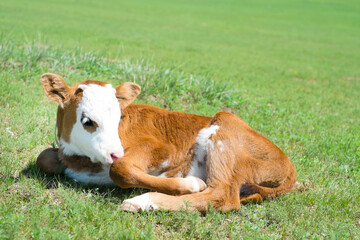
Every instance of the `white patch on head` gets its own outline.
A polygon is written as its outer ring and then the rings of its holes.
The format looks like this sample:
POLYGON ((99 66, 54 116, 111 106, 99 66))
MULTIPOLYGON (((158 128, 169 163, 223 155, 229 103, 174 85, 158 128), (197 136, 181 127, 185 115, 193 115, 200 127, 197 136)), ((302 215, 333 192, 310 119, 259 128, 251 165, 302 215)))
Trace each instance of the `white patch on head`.
POLYGON ((107 167, 103 166, 103 171, 99 172, 100 173, 84 172, 78 172, 68 168, 65 170, 65 174, 69 177, 73 179, 78 182, 89 184, 104 185, 115 185, 109 175, 109 167, 107 167))
POLYGON ((121 205, 121 209, 124 210, 134 212, 141 210, 143 211, 154 210, 158 209, 160 208, 151 201, 149 193, 145 193, 145 194, 140 195, 130 199, 124 200, 122 204, 121 205))
POLYGON ((212 125, 207 128, 205 128, 201 129, 197 137, 196 138, 196 145, 194 157, 192 161, 191 166, 189 172, 186 176, 194 176, 199 178, 203 180, 204 182, 206 179, 206 159, 208 152, 208 150, 210 150, 214 149, 214 143, 209 139, 211 135, 215 135, 217 130, 220 128, 216 125, 212 125))
POLYGON ((70 143, 65 145, 63 140, 61 142, 64 149, 64 153, 68 155, 81 155, 88 156, 93 163, 99 162, 105 165, 110 165, 113 161, 111 154, 116 154, 116 156, 123 156, 124 152, 118 133, 118 126, 120 121, 121 113, 120 107, 117 99, 115 95, 116 91, 109 83, 105 87, 95 84, 83 85, 82 83, 79 88, 83 89, 82 98, 76 111, 76 122, 73 127, 70 137, 70 143), (97 123, 98 126, 95 131, 91 133, 85 130, 80 120, 83 116, 97 123))
POLYGON ((63 140, 63 138, 60 138, 60 145, 63 150, 63 154, 67 156, 77 155, 80 156, 84 156, 83 152, 82 152, 74 145, 70 144, 63 140))

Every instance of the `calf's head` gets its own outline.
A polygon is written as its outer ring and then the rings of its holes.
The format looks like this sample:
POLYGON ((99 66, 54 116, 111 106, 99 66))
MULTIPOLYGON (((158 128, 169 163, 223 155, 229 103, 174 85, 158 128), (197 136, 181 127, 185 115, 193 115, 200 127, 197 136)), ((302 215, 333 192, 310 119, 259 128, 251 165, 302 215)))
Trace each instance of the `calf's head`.
POLYGON ((57 120, 57 124, 58 136, 60 140, 60 147, 65 155, 69 156, 73 155, 88 156, 93 163, 100 163, 104 165, 110 165, 114 159, 122 157, 124 152, 118 133, 118 128, 121 117, 121 110, 130 104, 137 96, 140 92, 140 87, 134 83, 127 82, 115 87, 108 83, 89 80, 82 82, 71 87, 67 86, 62 78, 55 74, 47 73, 42 75, 41 82, 45 93, 48 98, 58 103, 57 120))

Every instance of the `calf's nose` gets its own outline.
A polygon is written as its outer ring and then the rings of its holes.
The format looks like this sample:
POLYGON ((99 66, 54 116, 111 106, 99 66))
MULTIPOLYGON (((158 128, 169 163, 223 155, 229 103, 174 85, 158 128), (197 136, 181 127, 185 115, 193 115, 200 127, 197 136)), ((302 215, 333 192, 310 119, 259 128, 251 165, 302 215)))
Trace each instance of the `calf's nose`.
POLYGON ((112 153, 110 154, 113 161, 115 161, 115 160, 124 156, 124 153, 122 152, 120 153, 112 153))

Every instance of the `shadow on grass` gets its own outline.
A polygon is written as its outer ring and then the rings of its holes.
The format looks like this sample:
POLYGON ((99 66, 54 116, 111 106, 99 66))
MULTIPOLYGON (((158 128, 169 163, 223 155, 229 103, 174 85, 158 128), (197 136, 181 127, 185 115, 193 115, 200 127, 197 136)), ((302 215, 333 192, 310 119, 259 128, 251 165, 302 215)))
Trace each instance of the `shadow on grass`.
POLYGON ((73 189, 77 191, 83 191, 90 192, 101 195, 105 198, 113 198, 115 197, 122 200, 129 198, 130 196, 139 195, 148 192, 148 190, 144 189, 131 188, 127 189, 123 189, 115 185, 105 185, 85 184, 77 182, 70 178, 65 175, 64 173, 52 175, 49 175, 39 171, 35 163, 31 163, 20 173, 25 177, 39 180, 45 189, 58 189, 60 185, 64 188, 69 188, 73 189))

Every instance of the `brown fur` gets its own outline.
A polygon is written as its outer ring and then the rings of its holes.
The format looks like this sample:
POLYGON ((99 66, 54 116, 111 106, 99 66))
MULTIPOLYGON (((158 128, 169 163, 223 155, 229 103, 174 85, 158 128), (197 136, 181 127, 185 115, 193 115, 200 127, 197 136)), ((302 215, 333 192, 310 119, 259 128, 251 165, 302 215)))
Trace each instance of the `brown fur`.
POLYGON ((40 154, 37 158, 36 164, 38 169, 39 169, 44 172, 51 175, 60 173, 67 167, 59 160, 58 149, 56 148, 48 148, 40 153, 40 154))
POLYGON ((88 172, 97 173, 102 171, 103 169, 101 164, 99 163, 92 163, 88 157, 84 156, 76 156, 78 155, 68 156, 64 155, 62 149, 60 149, 59 152, 59 160, 60 158, 62 163, 63 163, 69 168, 78 172, 88 172))
POLYGON ((192 154, 188 157, 195 144, 195 139, 201 128, 215 124, 219 126, 218 132, 209 138, 213 142, 222 141, 225 149, 222 153, 218 147, 208 153, 207 162, 207 190, 201 193, 195 193, 176 198, 160 193, 150 193, 151 201, 162 208, 174 210, 185 206, 184 201, 191 202, 192 208, 201 211, 206 211, 210 201, 215 209, 224 210, 238 209, 241 202, 253 201, 261 202, 263 198, 274 197, 291 190, 296 178, 295 171, 289 160, 280 149, 267 139, 253 130, 248 125, 235 115, 224 112, 217 113, 213 118, 193 115, 184 113, 170 112, 162 109, 144 105, 130 105, 124 112, 124 118, 119 127, 119 137, 124 140, 125 156, 115 161, 110 170, 110 174, 115 183, 122 187, 142 187, 168 194, 183 194, 175 183, 170 183, 172 179, 166 179, 150 176, 145 173, 152 164, 157 165, 167 159, 171 159, 171 164, 167 171, 181 171, 185 177, 189 170, 192 158, 192 154), (168 202, 173 202, 172 207, 168 206, 168 202))
MULTIPOLYGON (((148 188, 159 193, 149 193, 151 201, 159 207, 164 209, 175 210, 185 206, 184 202, 188 202, 191 210, 206 211, 210 203, 217 210, 226 211, 240 208, 240 204, 250 201, 261 202, 263 198, 278 196, 291 190, 295 182, 296 176, 295 169, 281 150, 268 139, 257 133, 238 117, 230 113, 220 112, 213 117, 207 117, 184 113, 174 112, 146 105, 130 104, 140 91, 140 87, 132 83, 125 83, 115 88, 122 111, 122 119, 119 125, 119 135, 125 151, 124 157, 115 160, 110 169, 110 175, 113 181, 122 188, 135 187, 148 188), (185 177, 189 171, 196 147, 196 138, 200 130, 214 124, 219 126, 219 130, 208 139, 213 142, 215 147, 208 150, 206 159, 207 187, 199 179, 201 193, 192 193, 191 188, 182 178, 173 176, 185 177), (167 179, 148 174, 155 171, 166 174, 167 179), (217 145, 220 140, 223 145, 223 152, 217 145), (164 162, 169 162, 168 166, 162 167, 164 162)), ((43 84, 47 96, 51 99, 58 102, 60 106, 58 112, 58 124, 59 136, 69 136, 71 124, 62 125, 62 121, 73 123, 72 116, 66 114, 73 114, 81 95, 69 100, 51 96, 52 89, 43 84)), ((73 162, 79 162, 76 156, 72 159, 65 160, 63 155, 59 154, 60 158, 69 167, 82 171, 81 167, 89 169, 86 165, 78 167, 72 166, 73 162)), ((76 88, 63 87, 59 89, 68 89, 61 95, 75 97, 69 93, 76 88)), ((127 210, 129 202, 121 207, 127 210)), ((60 79, 56 74, 52 79, 60 79)), ((45 78, 49 78, 49 74, 44 74, 45 78)), ((131 206, 135 209, 139 206, 131 206)))

